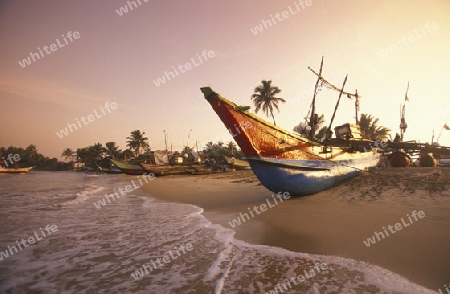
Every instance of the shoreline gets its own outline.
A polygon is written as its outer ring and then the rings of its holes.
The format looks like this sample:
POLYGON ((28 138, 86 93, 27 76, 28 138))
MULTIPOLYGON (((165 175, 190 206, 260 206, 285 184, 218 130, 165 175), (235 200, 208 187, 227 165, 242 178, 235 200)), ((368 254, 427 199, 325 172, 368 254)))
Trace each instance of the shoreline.
POLYGON ((446 250, 450 247, 450 217, 447 212, 450 207, 450 169, 440 168, 422 168, 394 169, 384 168, 376 170, 377 175, 370 173, 363 174, 337 187, 310 196, 294 197, 279 203, 275 206, 251 217, 248 210, 265 203, 275 194, 261 185, 251 171, 240 171, 199 176, 172 176, 160 177, 144 188, 150 195, 161 201, 191 204, 203 208, 203 214, 210 222, 235 231, 235 239, 242 240, 250 244, 275 246, 296 252, 342 257, 366 262, 383 267, 402 276, 415 283, 436 291, 448 282, 448 274, 450 270, 450 258, 446 250), (364 241, 378 233, 395 226, 402 219, 410 224, 397 232, 386 231, 390 234, 383 239, 379 233, 377 241, 368 247, 364 241), (426 215, 415 222, 409 223, 407 215, 412 216, 413 211, 422 211, 426 215), (230 222, 246 213, 250 216, 244 222, 232 228, 230 222))

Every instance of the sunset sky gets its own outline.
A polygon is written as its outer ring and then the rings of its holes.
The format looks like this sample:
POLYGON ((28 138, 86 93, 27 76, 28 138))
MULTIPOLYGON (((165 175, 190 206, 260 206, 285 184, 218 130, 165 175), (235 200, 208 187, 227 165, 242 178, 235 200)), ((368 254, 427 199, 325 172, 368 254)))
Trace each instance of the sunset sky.
MULTIPOLYGON (((361 112, 370 114, 380 119, 380 124, 390 128, 394 137, 399 130, 399 112, 408 81, 410 86, 406 108, 407 129, 404 140, 431 141, 432 131, 438 135, 445 123, 450 123, 450 108, 448 91, 450 60, 450 0, 414 1, 314 0, 301 4, 299 0, 264 1, 258 0, 236 1, 208 1, 138 0, 132 10, 124 0, 99 1, 21 0, 2 0, 0 5, 0 96, 2 101, 0 146, 24 147, 34 143, 41 154, 59 158, 63 149, 83 147, 99 142, 115 141, 124 150, 127 136, 136 129, 146 132, 152 150, 164 148, 164 129, 168 134, 169 143, 176 151, 187 145, 195 148, 195 142, 228 141, 233 139, 200 92, 200 87, 210 86, 222 95, 240 105, 252 105, 250 98, 254 88, 264 79, 270 79, 283 91, 279 94, 289 102, 280 105, 280 113, 274 114, 278 125, 291 131, 307 114, 312 96, 308 94, 300 100, 294 98, 302 92, 311 93, 316 79, 307 66, 319 70, 320 60, 324 55, 324 76, 340 86, 348 72, 347 92, 357 89, 361 98, 361 112), (95 118, 61 139, 56 132, 91 115, 95 118), (173 76, 163 84, 157 86, 154 81, 170 71, 173 76), (105 108, 108 102, 117 104, 117 109, 105 108), (260 33, 255 34, 255 27, 261 25, 260 33), (120 11, 116 11, 127 5, 128 12, 120 11), (30 57, 29 66, 22 62, 30 57)), ((338 94, 324 89, 318 96, 318 110, 329 122, 338 94)), ((338 111, 335 125, 354 121, 354 101, 344 98, 338 111)), ((440 145, 450 145, 450 131, 444 131, 439 141, 440 145)))

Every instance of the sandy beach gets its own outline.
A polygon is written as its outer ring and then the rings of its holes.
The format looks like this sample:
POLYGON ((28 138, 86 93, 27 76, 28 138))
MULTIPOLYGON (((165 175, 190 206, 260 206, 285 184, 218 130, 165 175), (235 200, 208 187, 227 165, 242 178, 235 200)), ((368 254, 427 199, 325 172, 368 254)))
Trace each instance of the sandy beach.
POLYGON ((366 262, 388 269, 420 285, 436 291, 449 282, 450 258, 448 251, 450 247, 450 216, 448 212, 450 208, 450 169, 440 168, 410 168, 406 169, 378 169, 355 178, 337 187, 311 196, 295 197, 275 203, 273 193, 262 186, 251 171, 240 171, 202 176, 170 176, 156 178, 151 185, 145 187, 148 193, 162 201, 193 204, 204 209, 203 215, 213 223, 232 229, 236 232, 235 238, 249 243, 275 246, 298 252, 344 257, 366 262), (240 218, 245 212, 250 217, 233 228, 230 224, 233 219, 240 218), (253 207, 261 207, 262 203, 267 205, 265 211, 254 212, 253 207), (372 237, 375 242, 367 246, 367 239, 372 237), (378 231, 378 240, 374 237, 378 231), (379 236, 383 232, 385 239, 379 236), (416 216, 420 212, 421 217, 416 216))

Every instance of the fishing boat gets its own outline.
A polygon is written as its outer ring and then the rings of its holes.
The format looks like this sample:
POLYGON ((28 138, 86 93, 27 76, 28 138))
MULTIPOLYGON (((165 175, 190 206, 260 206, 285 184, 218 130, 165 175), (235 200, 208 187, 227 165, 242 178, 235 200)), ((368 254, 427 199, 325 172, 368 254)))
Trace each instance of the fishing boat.
POLYGON ((285 130, 259 118, 218 94, 209 87, 200 88, 207 100, 230 132, 234 133, 234 138, 249 162, 252 170, 263 185, 273 192, 288 192, 292 195, 306 195, 313 194, 332 187, 359 174, 368 168, 376 166, 379 160, 379 155, 375 149, 367 151, 358 151, 340 147, 326 146, 285 130))
POLYGON ((25 173, 31 170, 33 167, 16 168, 12 167, 7 167, 9 168, 0 168, 0 173, 25 173))
MULTIPOLYGON (((341 147, 325 145, 307 138, 302 137, 274 125, 248 112, 248 107, 239 106, 223 97, 209 87, 203 87, 201 90, 205 98, 222 121, 248 160, 252 170, 259 180, 265 187, 274 192, 289 192, 292 196, 310 195, 331 188, 359 174, 363 171, 377 165, 380 158, 376 148, 357 150, 347 143, 348 147, 341 147)), ((342 128, 335 128, 336 133, 339 133, 339 138, 348 142, 354 140, 363 141, 350 133, 342 132, 342 128)), ((328 82, 321 76, 323 60, 319 74, 313 99, 314 104, 319 82, 328 82)), ((343 93, 349 97, 353 95, 358 98, 357 93, 353 94, 343 91, 347 77, 339 94, 339 100, 343 93)), ((312 116, 315 112, 313 107, 312 116)))
POLYGON ((134 164, 126 163, 111 159, 111 163, 112 163, 123 172, 127 175, 141 175, 145 173, 146 173, 139 164, 134 164))
POLYGON ((100 172, 111 174, 120 174, 125 173, 122 170, 115 166, 109 167, 111 168, 105 167, 98 165, 98 168, 102 171, 100 172))
MULTIPOLYGON (((392 167, 409 167, 412 162, 411 157, 402 149, 393 149, 391 154, 389 154, 388 158, 389 162, 392 167)), ((394 141, 397 142, 403 142, 405 132, 408 126, 406 122, 405 115, 406 102, 410 99, 408 99, 409 81, 407 87, 405 95, 405 100, 404 104, 400 108, 400 135, 397 135, 394 141)))
POLYGON ((174 175, 180 175, 189 173, 185 170, 189 168, 190 168, 191 165, 184 164, 168 165, 156 165, 158 164, 140 162, 139 164, 142 169, 147 173, 151 173, 155 175, 155 176, 174 175))
POLYGON ((251 169, 249 162, 245 160, 233 158, 226 156, 225 155, 225 159, 228 165, 237 170, 246 170, 251 169))
POLYGON ((203 175, 214 174, 220 172, 220 170, 214 170, 214 169, 210 167, 200 166, 192 166, 185 169, 186 172, 191 175, 203 175))

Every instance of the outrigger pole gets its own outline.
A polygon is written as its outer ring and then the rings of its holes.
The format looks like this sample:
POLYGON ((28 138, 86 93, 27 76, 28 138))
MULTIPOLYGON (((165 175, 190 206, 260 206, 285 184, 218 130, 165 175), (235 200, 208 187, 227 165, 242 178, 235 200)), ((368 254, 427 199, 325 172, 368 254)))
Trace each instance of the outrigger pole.
MULTIPOLYGON (((315 102, 318 90, 319 84, 319 83, 321 80, 321 75, 323 67, 323 55, 322 58, 319 73, 317 74, 318 78, 315 85, 315 89, 312 102, 311 110, 311 114, 309 124, 310 125, 309 140, 314 140, 314 131, 316 123, 317 123, 315 115, 315 102)), ((312 70, 314 72, 309 66, 308 69, 312 70)))
POLYGON ((314 73, 318 78, 316 82, 314 94, 312 103, 310 120, 309 124, 311 128, 309 135, 309 139, 312 140, 314 139, 314 128, 316 123, 315 114, 315 103, 317 92, 318 87, 320 82, 328 88, 332 89, 339 92, 339 97, 329 126, 327 130, 326 139, 329 139, 331 128, 332 123, 334 119, 337 108, 338 108, 341 96, 344 94, 349 98, 356 97, 355 107, 356 115, 356 120, 357 124, 359 123, 358 118, 359 101, 357 100, 361 97, 358 94, 357 89, 354 94, 349 92, 344 91, 344 87, 347 80, 347 75, 345 78, 342 88, 339 88, 329 82, 322 77, 323 61, 323 56, 322 59, 319 73, 316 72, 310 67, 307 68, 314 73))
POLYGON ((326 140, 332 139, 331 138, 331 127, 335 117, 336 112, 338 108, 340 101, 347 79, 348 76, 346 74, 346 76, 343 83, 342 87, 340 91, 339 97, 335 106, 335 108, 331 119, 330 122, 329 126, 327 130, 326 136, 326 140))

